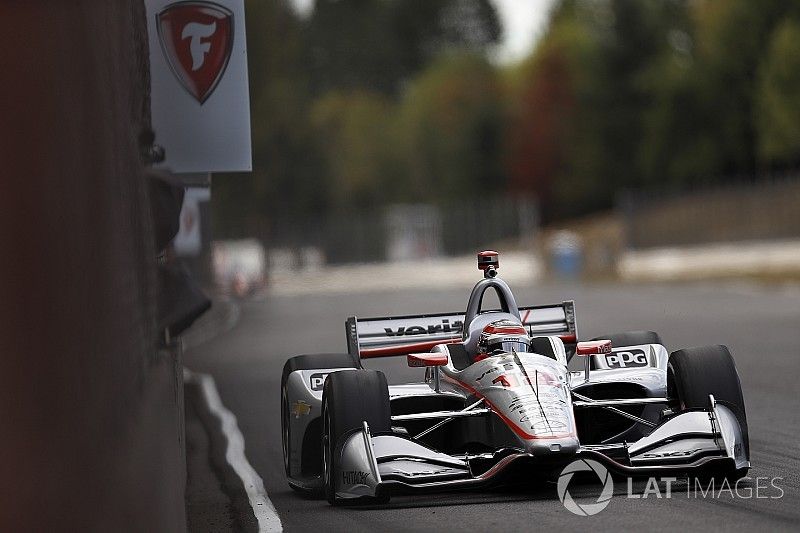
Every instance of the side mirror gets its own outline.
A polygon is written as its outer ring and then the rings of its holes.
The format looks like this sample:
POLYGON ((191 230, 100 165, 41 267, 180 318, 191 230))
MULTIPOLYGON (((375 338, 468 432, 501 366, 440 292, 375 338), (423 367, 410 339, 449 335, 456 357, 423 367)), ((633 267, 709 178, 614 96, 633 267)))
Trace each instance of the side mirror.
POLYGON ((611 353, 612 344, 610 340, 597 340, 595 341, 586 341, 577 343, 576 351, 576 355, 583 356, 611 353))
POLYGON ((590 362, 591 358, 587 356, 611 353, 612 344, 611 340, 597 340, 595 341, 590 341, 578 342, 576 346, 576 355, 582 356, 586 356, 585 360, 584 371, 585 382, 589 382, 590 376, 590 362))
POLYGON ((437 367, 446 365, 448 362, 448 357, 446 354, 438 353, 421 353, 417 354, 407 354, 407 363, 409 367, 437 367))

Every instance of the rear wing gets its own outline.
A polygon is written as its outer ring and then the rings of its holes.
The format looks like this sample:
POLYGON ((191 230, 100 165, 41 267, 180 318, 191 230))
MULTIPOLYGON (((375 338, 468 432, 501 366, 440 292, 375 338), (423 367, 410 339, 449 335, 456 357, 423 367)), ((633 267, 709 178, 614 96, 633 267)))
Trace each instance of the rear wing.
MULTIPOLYGON (((348 353, 356 360, 371 358, 406 355, 410 353, 430 351, 436 344, 462 342, 464 313, 442 313, 437 314, 368 318, 362 319, 351 317, 347 319, 346 326, 348 353)), ((565 301, 559 304, 523 307, 519 308, 522 323, 531 336, 558 335, 565 344, 568 353, 572 351, 577 340, 577 331, 575 318, 574 301, 565 301)))

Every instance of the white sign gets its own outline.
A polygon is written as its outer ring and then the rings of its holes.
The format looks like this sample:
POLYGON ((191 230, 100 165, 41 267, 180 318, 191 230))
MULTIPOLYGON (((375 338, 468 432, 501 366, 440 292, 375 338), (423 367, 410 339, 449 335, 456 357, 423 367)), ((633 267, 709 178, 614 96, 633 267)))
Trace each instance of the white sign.
POLYGON ((249 98, 244 10, 244 0, 185 1, 165 0, 146 0, 149 40, 151 77, 151 113, 157 144, 164 147, 166 158, 162 166, 176 173, 203 173, 252 170, 249 98))

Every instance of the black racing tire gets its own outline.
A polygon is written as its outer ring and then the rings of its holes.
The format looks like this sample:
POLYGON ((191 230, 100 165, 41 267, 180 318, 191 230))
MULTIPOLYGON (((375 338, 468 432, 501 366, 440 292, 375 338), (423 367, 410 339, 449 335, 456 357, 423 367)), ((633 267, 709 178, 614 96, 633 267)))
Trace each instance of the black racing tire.
MULTIPOLYGON (((281 383, 281 430, 285 473, 288 479, 290 475, 289 468, 292 450, 289 445, 291 427, 289 423, 289 403, 286 386, 289 375, 296 370, 305 370, 339 368, 357 368, 355 360, 348 354, 327 353, 323 354, 313 354, 296 356, 287 360, 283 368, 281 383)), ((314 495, 317 491, 305 489, 289 482, 289 487, 298 492, 309 496, 314 495)))
MULTIPOLYGON (((709 407, 709 395, 713 395, 716 402, 729 408, 735 415, 741 426, 746 456, 750 457, 748 429, 745 406, 739 376, 732 355, 725 345, 712 345, 679 350, 671 353, 668 360, 667 377, 668 397, 676 400, 677 407, 681 410, 709 407)), ((742 477, 746 470, 737 472, 736 477, 742 477)))
POLYGON ((367 421, 371 434, 391 431, 391 414, 387 381, 383 372, 372 370, 356 370, 331 374, 324 383, 322 408, 323 426, 322 434, 323 476, 325 495, 330 504, 335 505, 342 503, 335 497, 335 486, 333 474, 337 470, 338 452, 342 443, 340 441, 343 436, 351 431, 362 427, 363 421, 367 421))
POLYGON ((663 345, 660 335, 653 331, 642 331, 633 331, 617 333, 595 337, 593 340, 611 340, 613 347, 619 347, 640 345, 649 344, 658 344, 663 345))

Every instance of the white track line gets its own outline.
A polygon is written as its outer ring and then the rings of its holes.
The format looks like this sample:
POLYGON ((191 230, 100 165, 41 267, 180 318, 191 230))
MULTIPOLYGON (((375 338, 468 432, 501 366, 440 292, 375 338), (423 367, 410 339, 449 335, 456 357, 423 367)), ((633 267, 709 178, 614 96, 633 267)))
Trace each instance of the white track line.
POLYGON ((282 532, 282 525, 279 517, 265 490, 263 481, 246 459, 244 451, 244 438, 238 427, 235 415, 226 408, 222 403, 214 381, 210 375, 192 372, 184 367, 184 381, 193 382, 198 384, 209 409, 221 421, 221 428, 227 442, 225 457, 227 461, 242 481, 253 511, 258 522, 259 532, 282 532))

